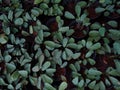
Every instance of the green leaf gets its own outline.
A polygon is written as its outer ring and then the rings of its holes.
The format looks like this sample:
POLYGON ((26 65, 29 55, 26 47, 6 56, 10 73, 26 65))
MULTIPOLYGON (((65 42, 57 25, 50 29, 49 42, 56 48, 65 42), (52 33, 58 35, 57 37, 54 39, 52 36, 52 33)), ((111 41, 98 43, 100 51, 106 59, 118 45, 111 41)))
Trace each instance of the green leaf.
POLYGON ((33 67, 32 70, 34 72, 38 72, 40 69, 38 65, 37 65, 33 67))
POLYGON ((120 61, 118 60, 114 60, 117 71, 120 73, 120 61))
POLYGON ((51 0, 52 3, 60 3, 62 1, 60 0, 51 0))
POLYGON ((112 20, 107 22, 107 23, 109 23, 107 24, 114 28, 115 28, 119 25, 118 24, 116 21, 112 20))
POLYGON ((77 17, 80 17, 81 12, 81 8, 79 4, 76 4, 75 9, 75 11, 77 15, 77 17))
POLYGON ((50 41, 46 41, 43 43, 49 47, 53 48, 58 47, 60 47, 60 45, 55 43, 56 42, 50 41))
POLYGON ((104 27, 101 27, 99 30, 100 35, 103 37, 105 35, 105 31, 106 31, 104 27))
POLYGON ((94 89, 96 82, 95 80, 91 82, 88 86, 90 89, 94 89))
POLYGON ((63 50, 62 57, 65 61, 67 58, 66 52, 64 51, 63 50))
POLYGON ((99 84, 100 90, 106 90, 105 83, 104 85, 103 81, 100 81, 99 84))
POLYGON ((65 32, 69 30, 69 27, 67 26, 63 27, 60 27, 58 31, 63 32, 65 32))
POLYGON ((77 72, 77 70, 75 66, 73 65, 75 64, 70 64, 69 66, 71 70, 72 68, 72 71, 77 72))
POLYGON ((92 68, 88 70, 88 74, 93 75, 101 75, 103 73, 100 71, 96 70, 92 68))
POLYGON ((42 2, 44 0, 34 0, 34 4, 38 4, 42 2))
POLYGON ((55 71, 56 71, 56 69, 50 68, 46 70, 46 73, 51 76, 53 76, 55 71))
POLYGON ((29 76, 29 79, 32 85, 35 86, 37 85, 37 78, 35 77, 29 76))
POLYGON ((31 11, 32 15, 37 16, 35 17, 39 16, 39 11, 35 10, 37 9, 32 9, 31 11))
POLYGON ((120 55, 120 41, 116 41, 115 43, 114 41, 113 48, 115 53, 120 55))
POLYGON ((86 14, 82 14, 80 18, 80 21, 84 22, 87 16, 86 14))
POLYGON ((51 63, 48 61, 44 63, 42 67, 42 71, 43 71, 50 67, 51 63))
POLYGON ((91 57, 91 56, 94 52, 91 50, 87 52, 85 56, 87 58, 91 57))
POLYGON ((65 46, 66 48, 67 42, 68 44, 68 39, 66 38, 64 38, 62 43, 64 48, 65 46))
POLYGON ((67 56, 72 56, 73 54, 72 50, 71 50, 67 48, 65 48, 65 53, 66 51, 67 56))
POLYGON ((15 18, 17 18, 21 16, 24 10, 21 9, 15 13, 15 18))
POLYGON ((53 81, 54 80, 45 74, 44 73, 41 77, 44 82, 47 83, 51 84, 53 81))
POLYGON ((41 9, 44 10, 49 8, 49 6, 45 3, 41 3, 40 6, 41 9))
POLYGON ((79 1, 78 3, 82 9, 83 8, 86 7, 87 4, 86 1, 79 1))
POLYGON ((19 75, 18 71, 14 71, 16 72, 13 72, 11 76, 14 82, 15 81, 19 79, 20 78, 18 78, 20 74, 19 75))
POLYGON ((53 86, 48 83, 45 83, 45 87, 46 89, 44 90, 56 90, 53 86))
POLYGON ((21 18, 17 18, 17 20, 16 18, 14 22, 15 24, 16 25, 22 25, 23 23, 23 19, 21 18))
POLYGON ((90 65, 95 65, 95 63, 96 63, 94 59, 88 58, 88 63, 89 61, 90 65))
POLYGON ((28 74, 28 72, 24 70, 21 70, 17 72, 23 77, 27 78, 28 74))
POLYGON ((69 19, 75 19, 75 18, 70 12, 66 11, 65 13, 65 17, 69 19))
POLYGON ((10 10, 8 14, 8 20, 9 18, 12 22, 13 16, 13 11, 10 10))
POLYGON ((10 63, 6 63, 7 70, 9 73, 13 72, 16 68, 16 66, 15 65, 10 63))
POLYGON ((10 33, 10 27, 8 27, 4 29, 5 34, 9 35, 10 33))
POLYGON ((15 88, 17 90, 21 88, 22 88, 22 83, 18 83, 15 88))
POLYGON ((101 44, 99 43, 100 42, 96 43, 90 47, 90 50, 96 50, 100 48, 101 48, 101 44))
POLYGON ((66 90, 66 89, 68 85, 66 82, 62 82, 60 85, 58 90, 66 90))
POLYGON ((0 77, 0 85, 3 85, 1 86, 6 85, 7 85, 3 79, 3 78, 0 77))
POLYGON ((76 53, 72 55, 73 59, 78 59, 80 57, 81 53, 76 53))
POLYGON ((45 56, 42 54, 41 54, 38 59, 39 60, 39 64, 38 64, 41 69, 43 63, 45 59, 45 56))
POLYGON ((83 79, 78 83, 78 85, 81 89, 83 87, 85 83, 83 79))
POLYGON ((104 11, 105 11, 105 9, 101 7, 98 7, 95 9, 96 13, 100 13, 104 11))
POLYGON ((6 36, 0 35, 0 44, 6 44, 8 40, 8 37, 6 36))
POLYGON ((37 82, 37 88, 41 90, 42 89, 41 85, 42 86, 41 76, 39 76, 37 82))
POLYGON ((75 32, 73 31, 75 30, 71 29, 66 32, 66 36, 70 36, 75 32))
POLYGON ((114 77, 110 76, 109 77, 109 78, 113 85, 117 86, 120 85, 120 81, 117 81, 119 80, 114 77))
POLYGON ((98 23, 94 23, 89 27, 92 29, 98 29, 102 26, 98 23))
POLYGON ((86 49, 87 47, 88 49, 93 45, 92 41, 87 41, 86 45, 86 49))
POLYGON ((100 3, 103 3, 107 0, 99 0, 100 3))
POLYGON ((4 58, 6 62, 9 62, 12 58, 10 55, 6 55, 4 58))
POLYGON ((78 84, 78 79, 79 81, 78 77, 75 77, 72 81, 73 84, 76 85, 78 84))
POLYGON ((14 90, 14 89, 13 85, 10 84, 6 87, 10 90, 14 90))
POLYGON ((106 77, 105 82, 105 83, 108 87, 109 86, 112 84, 110 82, 106 77))
POLYGON ((95 37, 99 36, 99 32, 94 30, 95 31, 90 31, 89 34, 90 37, 95 37))
POLYGON ((33 28, 31 24, 29 27, 29 33, 32 34, 33 34, 33 28))
POLYGON ((56 33, 56 37, 61 43, 63 40, 63 36, 61 32, 57 32, 59 33, 56 33))

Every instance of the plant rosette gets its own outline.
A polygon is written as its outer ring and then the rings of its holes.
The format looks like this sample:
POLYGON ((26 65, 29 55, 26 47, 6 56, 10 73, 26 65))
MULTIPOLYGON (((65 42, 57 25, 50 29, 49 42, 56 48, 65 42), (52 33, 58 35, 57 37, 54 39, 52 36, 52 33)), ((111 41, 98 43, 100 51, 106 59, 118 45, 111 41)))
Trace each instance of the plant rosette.
POLYGON ((89 27, 81 24, 81 23, 74 21, 69 25, 70 27, 70 28, 74 30, 74 32, 72 36, 76 39, 81 39, 86 37, 89 31, 89 27))
POLYGON ((99 6, 95 9, 96 13, 103 13, 104 16, 110 19, 118 19, 120 16, 120 2, 118 1, 119 2, 115 1, 116 2, 112 1, 114 2, 109 1, 105 1, 105 2, 100 4, 100 6, 99 6))

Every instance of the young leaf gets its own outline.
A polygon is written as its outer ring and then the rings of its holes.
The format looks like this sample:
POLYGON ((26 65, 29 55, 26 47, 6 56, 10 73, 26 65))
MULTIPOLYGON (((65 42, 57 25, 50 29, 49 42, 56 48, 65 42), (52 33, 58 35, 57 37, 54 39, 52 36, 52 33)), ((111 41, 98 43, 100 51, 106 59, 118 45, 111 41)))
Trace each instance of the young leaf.
POLYGON ((42 71, 43 71, 50 67, 51 63, 48 61, 44 63, 42 67, 42 71))
POLYGON ((73 59, 78 59, 80 57, 81 53, 76 53, 72 55, 73 59))
POLYGON ((109 78, 113 85, 117 86, 120 85, 120 81, 117 81, 119 80, 111 76, 109 76, 109 78))
POLYGON ((78 87, 82 88, 83 87, 85 83, 83 79, 78 83, 78 87))
POLYGON ((16 25, 22 25, 23 23, 23 19, 21 18, 17 18, 17 20, 16 18, 14 22, 15 24, 16 25))
POLYGON ((65 17, 69 19, 75 19, 75 15, 74 17, 70 12, 66 11, 65 13, 65 17))
POLYGON ((3 79, 3 78, 0 77, 0 85, 3 85, 1 86, 6 85, 7 85, 3 79))
POLYGON ((51 84, 53 81, 54 80, 45 74, 44 73, 41 77, 42 80, 46 83, 47 83, 51 84))
POLYGON ((120 41, 115 41, 117 42, 114 42, 113 46, 114 52, 120 55, 120 41))
POLYGON ((45 87, 46 89, 44 90, 56 90, 53 86, 48 83, 45 83, 45 87))
POLYGON ((77 3, 79 4, 81 8, 83 8, 87 5, 86 1, 81 1, 77 3))
POLYGON ((101 7, 98 7, 95 9, 96 13, 100 13, 104 11, 105 11, 105 9, 101 7))
POLYGON ((56 42, 50 41, 46 41, 43 43, 49 47, 53 48, 58 47, 60 47, 60 45, 55 43, 56 42))
POLYGON ((100 35, 103 37, 105 34, 105 30, 106 32, 105 28, 101 27, 99 30, 100 35))
POLYGON ((44 0, 34 0, 34 4, 38 4, 42 2, 44 0))
POLYGON ((87 47, 88 49, 93 45, 92 41, 87 41, 86 45, 86 49, 87 47))
POLYGON ((13 85, 10 84, 6 87, 10 90, 14 90, 14 89, 13 85))
POLYGON ((58 90, 65 90, 67 88, 68 84, 66 82, 62 82, 60 85, 58 90))
POLYGON ((98 42, 99 43, 96 43, 90 47, 90 50, 96 50, 100 48, 101 46, 102 45, 98 42))
POLYGON ((64 38, 62 43, 64 48, 65 46, 66 48, 67 42, 68 44, 68 39, 66 38, 64 38))
POLYGON ((35 77, 29 76, 30 83, 34 86, 38 85, 37 84, 37 78, 35 77))
POLYGON ((112 20, 107 22, 108 24, 109 25, 114 28, 116 28, 118 25, 119 24, 115 21, 112 20))
POLYGON ((81 12, 81 8, 79 4, 76 4, 75 9, 75 11, 77 15, 77 17, 80 17, 81 12))
POLYGON ((9 73, 13 72, 16 68, 16 66, 15 65, 10 63, 6 63, 7 70, 9 73))
POLYGON ((91 69, 88 70, 88 74, 93 75, 101 75, 102 73, 102 72, 91 68, 91 69))
POLYGON ((37 65, 33 67, 32 70, 34 72, 38 72, 40 69, 38 65, 37 65))
POLYGON ((100 80, 99 84, 100 90, 106 90, 105 85, 102 80, 101 82, 100 80))
POLYGON ((10 10, 8 14, 8 20, 9 18, 12 22, 13 16, 13 11, 10 10))
POLYGON ((0 35, 0 44, 6 44, 8 40, 8 37, 6 36, 0 35))
POLYGON ((85 56, 87 58, 89 58, 94 52, 91 50, 87 52, 85 56))
POLYGON ((26 78, 28 76, 28 72, 24 70, 21 70, 17 72, 21 75, 21 76, 26 78))
POLYGON ((94 89, 96 82, 95 80, 91 82, 88 86, 90 89, 94 89))
POLYGON ((76 85, 78 84, 78 77, 75 77, 72 81, 73 84, 76 85))

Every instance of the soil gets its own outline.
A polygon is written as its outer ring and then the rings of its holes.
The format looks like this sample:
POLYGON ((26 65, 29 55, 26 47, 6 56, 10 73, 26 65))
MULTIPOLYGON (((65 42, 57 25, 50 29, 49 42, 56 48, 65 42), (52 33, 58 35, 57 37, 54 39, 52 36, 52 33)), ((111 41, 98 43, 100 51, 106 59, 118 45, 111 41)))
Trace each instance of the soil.
POLYGON ((83 26, 79 23, 78 23, 75 21, 74 21, 70 24, 70 28, 74 29, 73 37, 77 39, 81 39, 86 37, 89 30, 89 28, 85 26, 83 26))

